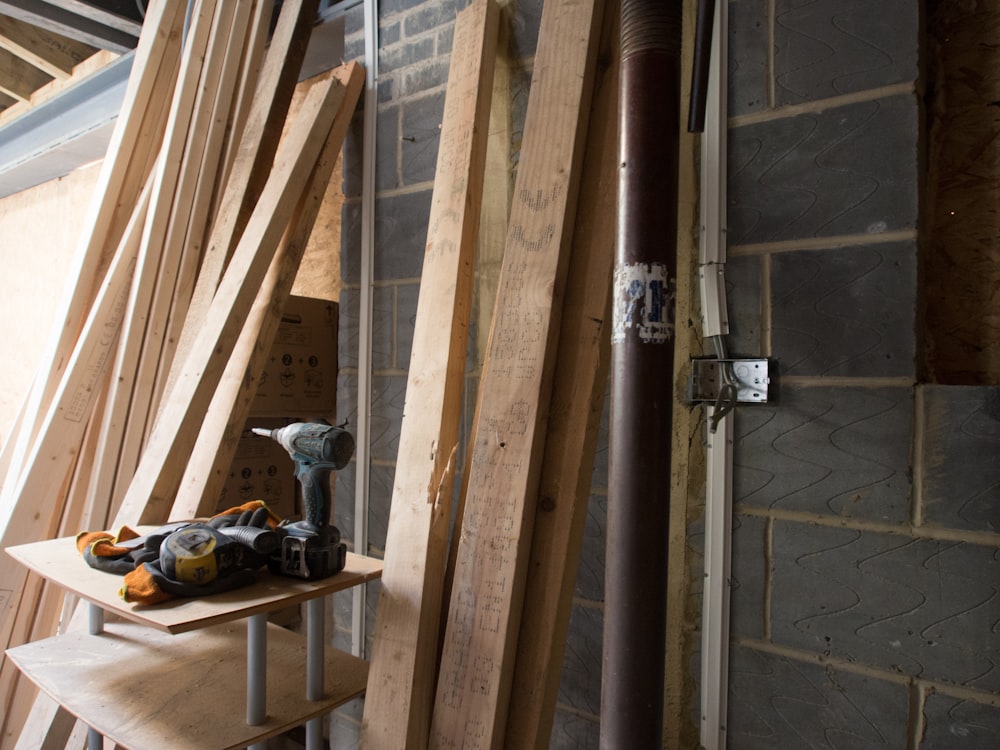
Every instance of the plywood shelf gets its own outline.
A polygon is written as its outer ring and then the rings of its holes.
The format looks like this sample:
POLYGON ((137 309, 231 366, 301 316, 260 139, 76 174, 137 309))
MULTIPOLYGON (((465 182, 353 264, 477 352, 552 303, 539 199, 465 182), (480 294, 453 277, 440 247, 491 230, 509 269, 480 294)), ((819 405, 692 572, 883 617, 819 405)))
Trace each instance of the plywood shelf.
POLYGON ((311 582, 261 571, 253 584, 230 592, 197 598, 179 598, 154 606, 135 606, 122 601, 117 593, 122 577, 90 568, 77 551, 74 538, 69 537, 6 548, 14 559, 60 587, 113 615, 98 635, 76 630, 6 650, 7 657, 28 677, 59 704, 100 734, 131 750, 234 748, 255 744, 307 722, 364 693, 367 684, 368 662, 332 649, 314 650, 311 662, 306 638, 264 621, 267 613, 320 598, 381 576, 381 561, 348 552, 345 569, 326 579, 311 582), (309 665, 323 664, 324 694, 318 701, 306 699, 306 677, 309 665), (251 726, 247 724, 249 694, 260 696, 266 691, 266 720, 251 726), (264 669, 247 670, 253 643, 267 649, 264 669), (247 637, 250 622, 262 624, 256 638, 247 637), (253 676, 253 685, 248 685, 248 670, 253 676))
POLYGON ((267 627, 267 720, 259 726, 246 726, 246 624, 231 622, 175 636, 130 622, 109 622, 101 635, 73 632, 13 648, 6 652, 22 672, 61 705, 103 735, 132 750, 227 748, 243 747, 291 729, 364 693, 368 668, 366 661, 329 648, 325 655, 325 694, 321 701, 308 701, 305 696, 306 639, 273 624, 267 627))
POLYGON ((255 584, 232 591, 207 597, 177 599, 153 606, 141 606, 125 603, 117 594, 122 577, 90 568, 78 553, 73 538, 66 537, 7 548, 9 554, 24 565, 57 585, 106 610, 127 619, 168 633, 177 634, 284 608, 358 585, 381 576, 382 562, 376 559, 348 553, 345 569, 332 577, 317 581, 306 581, 261 571, 255 584))

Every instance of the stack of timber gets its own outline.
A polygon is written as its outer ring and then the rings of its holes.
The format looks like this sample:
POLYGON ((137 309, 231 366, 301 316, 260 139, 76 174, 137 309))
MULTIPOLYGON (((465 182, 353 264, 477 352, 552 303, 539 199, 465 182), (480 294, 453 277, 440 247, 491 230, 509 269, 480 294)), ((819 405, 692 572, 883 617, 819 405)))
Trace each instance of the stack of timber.
POLYGON ((458 394, 462 387, 477 215, 482 201, 488 112, 482 99, 491 86, 497 30, 492 0, 478 0, 458 15, 414 336, 361 734, 361 748, 548 748, 608 365, 608 310, 614 239, 617 86, 616 82, 617 2, 545 0, 495 307, 451 543, 448 534, 459 418, 458 394))
MULTIPOLYGON (((363 86, 363 70, 351 63, 297 83, 319 0, 267 0, 178 2, 159 0, 149 4, 130 79, 71 273, 72 284, 60 303, 56 325, 13 434, 0 457, 0 546, 5 547, 89 530, 165 521, 174 514, 190 517, 215 509, 221 473, 229 466, 259 376, 363 86)), ((0 648, 50 636, 81 619, 63 612, 63 598, 6 555, 0 555, 0 648)), ((63 747, 73 723, 4 660, 0 672, 1 747, 63 747)))

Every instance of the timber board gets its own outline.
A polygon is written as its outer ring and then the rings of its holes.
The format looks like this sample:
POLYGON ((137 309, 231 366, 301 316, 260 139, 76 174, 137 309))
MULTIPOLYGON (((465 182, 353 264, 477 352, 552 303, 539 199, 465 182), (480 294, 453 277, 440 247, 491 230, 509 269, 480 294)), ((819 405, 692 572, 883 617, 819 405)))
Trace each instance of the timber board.
POLYGON ((122 577, 91 568, 86 564, 77 551, 73 536, 10 547, 5 551, 31 570, 84 599, 126 619, 171 634, 183 633, 261 613, 280 609, 355 586, 381 576, 382 561, 348 552, 345 569, 330 578, 317 581, 310 581, 275 575, 261 570, 255 583, 233 591, 206 597, 174 599, 154 606, 143 606, 126 603, 117 596, 122 577))
POLYGON ((305 638, 272 624, 268 624, 267 717, 263 725, 246 725, 246 627, 241 623, 228 623, 181 635, 170 635, 128 622, 113 622, 99 636, 77 631, 10 649, 7 654, 32 681, 67 710, 119 745, 135 750, 190 750, 238 748, 280 734, 363 694, 367 678, 367 663, 362 659, 327 648, 324 669, 324 698, 314 702, 305 698, 306 649, 305 638))

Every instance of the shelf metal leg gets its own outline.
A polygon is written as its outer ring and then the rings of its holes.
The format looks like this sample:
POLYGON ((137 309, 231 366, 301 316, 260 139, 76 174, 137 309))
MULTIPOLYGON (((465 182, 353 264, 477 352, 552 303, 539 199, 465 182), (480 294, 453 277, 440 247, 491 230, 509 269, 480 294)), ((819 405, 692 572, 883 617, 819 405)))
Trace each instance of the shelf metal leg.
MULTIPOLYGON (((91 635, 101 635, 104 631, 104 609, 93 603, 88 603, 88 633, 91 635)), ((88 727, 87 742, 88 750, 103 750, 104 743, 104 739, 102 734, 92 727, 88 727)))
MULTIPOLYGON (((324 647, 325 631, 324 610, 325 596, 307 601, 306 606, 306 637, 307 643, 306 696, 309 701, 320 701, 324 696, 324 647)), ((308 721, 306 725, 306 750, 320 750, 323 745, 323 717, 318 717, 308 721)))
POLYGON ((92 635, 98 635, 104 632, 104 610, 96 604, 88 603, 88 632, 92 635))
MULTIPOLYGON (((266 721, 266 673, 267 651, 267 614, 263 613, 249 616, 247 626, 247 725, 254 726, 262 724, 266 721)), ((265 750, 266 742, 250 745, 250 750, 265 750)))

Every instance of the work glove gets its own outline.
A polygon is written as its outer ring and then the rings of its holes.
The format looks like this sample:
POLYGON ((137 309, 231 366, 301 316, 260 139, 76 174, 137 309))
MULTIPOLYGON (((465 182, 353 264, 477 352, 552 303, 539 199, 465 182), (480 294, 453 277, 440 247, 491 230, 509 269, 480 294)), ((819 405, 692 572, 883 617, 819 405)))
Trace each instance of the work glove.
POLYGON ((219 513, 206 522, 186 521, 167 525, 143 537, 127 526, 114 535, 108 532, 81 532, 77 537, 77 548, 91 567, 125 576, 119 594, 126 602, 152 605, 179 596, 205 596, 242 587, 253 581, 257 570, 265 564, 280 542, 276 529, 282 520, 258 499, 219 513), (211 571, 199 578, 192 579, 190 573, 171 567, 171 556, 164 554, 164 542, 174 534, 194 534, 199 528, 202 540, 207 542, 214 552, 210 555, 211 571))

